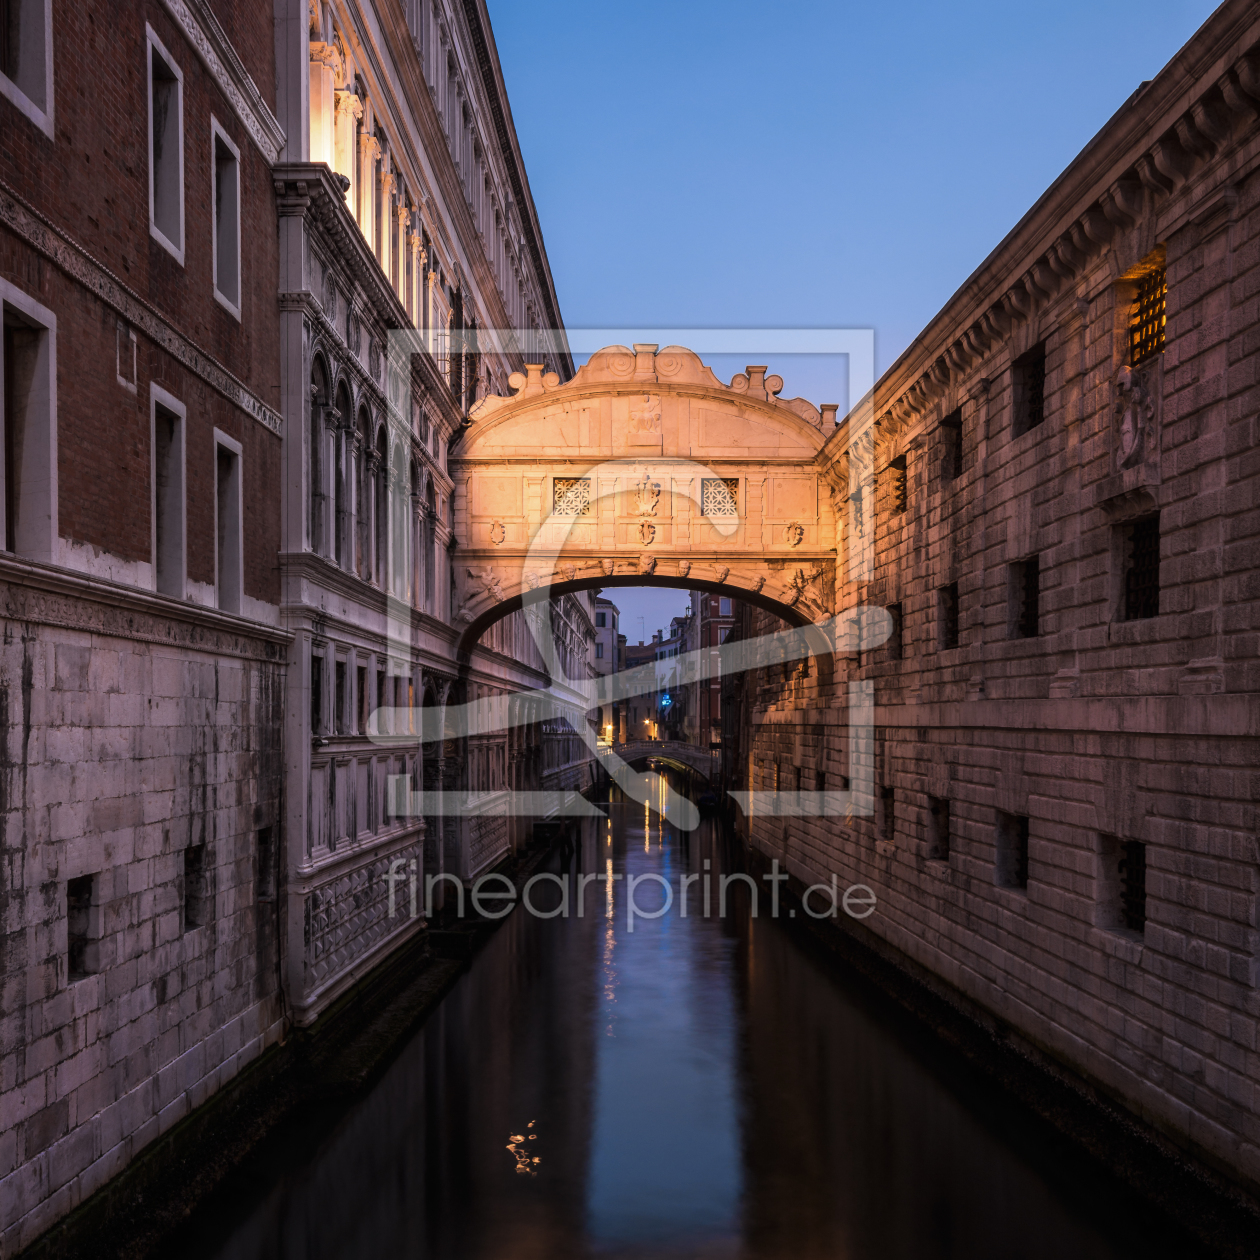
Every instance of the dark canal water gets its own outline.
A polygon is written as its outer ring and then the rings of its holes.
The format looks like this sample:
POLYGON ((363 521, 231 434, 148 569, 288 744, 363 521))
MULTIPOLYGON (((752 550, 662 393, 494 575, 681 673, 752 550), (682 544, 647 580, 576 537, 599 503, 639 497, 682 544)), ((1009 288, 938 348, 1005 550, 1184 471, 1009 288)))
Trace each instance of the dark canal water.
MULTIPOLYGON (((984 1125, 931 1071, 931 1047, 905 1044, 781 923, 736 906, 725 919, 702 917, 695 883, 689 913, 625 922, 626 879, 607 882, 606 874, 664 876, 677 891, 679 874, 727 871, 739 856, 712 822, 687 835, 637 806, 613 805, 608 821, 589 824, 566 869, 601 875, 585 889, 585 916, 540 920, 518 910, 508 919, 376 1087, 307 1160, 285 1171, 216 1249, 222 1260, 417 1257, 457 1260, 556 1260, 567 1257, 904 1258, 908 1260, 1117 1257, 1133 1253, 1114 1248, 1078 1205, 984 1125)), ((661 905, 660 886, 644 881, 635 896, 642 907, 661 905)))

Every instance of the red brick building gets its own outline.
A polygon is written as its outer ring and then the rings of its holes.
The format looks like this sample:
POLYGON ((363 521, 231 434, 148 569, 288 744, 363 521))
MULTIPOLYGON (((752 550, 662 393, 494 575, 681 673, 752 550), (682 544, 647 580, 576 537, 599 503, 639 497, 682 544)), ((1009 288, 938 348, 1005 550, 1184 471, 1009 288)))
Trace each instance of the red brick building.
POLYGON ((280 453, 276 214, 270 169, 284 140, 274 114, 275 72, 271 6, 189 0, 93 6, 14 0, 0 70, 0 296, 3 313, 4 548, 0 556, 0 705, 6 733, 0 777, 0 1114, 0 1250, 22 1247, 260 1052, 280 1032, 274 881, 282 786, 281 725, 287 636, 279 630, 280 453))

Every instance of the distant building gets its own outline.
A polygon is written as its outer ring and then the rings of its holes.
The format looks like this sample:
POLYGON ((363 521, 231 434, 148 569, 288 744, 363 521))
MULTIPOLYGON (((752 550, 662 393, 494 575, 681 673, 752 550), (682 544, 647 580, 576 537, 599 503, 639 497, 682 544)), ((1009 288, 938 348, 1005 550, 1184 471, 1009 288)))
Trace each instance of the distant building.
MULTIPOLYGON (((598 596, 595 603, 594 619, 593 670, 596 676, 611 676, 619 671, 620 649, 625 637, 619 634, 619 610, 611 600, 598 596)), ((600 707, 598 718, 599 739, 603 742, 611 743, 616 741, 620 728, 620 705, 610 701, 600 707)))
MULTIPOLYGON (((736 622, 732 597, 694 590, 691 594, 692 610, 690 619, 695 650, 716 648, 725 642, 736 622)), ((712 746, 721 744, 721 678, 715 660, 707 678, 694 684, 693 691, 694 716, 691 737, 694 742, 703 746, 712 746)))

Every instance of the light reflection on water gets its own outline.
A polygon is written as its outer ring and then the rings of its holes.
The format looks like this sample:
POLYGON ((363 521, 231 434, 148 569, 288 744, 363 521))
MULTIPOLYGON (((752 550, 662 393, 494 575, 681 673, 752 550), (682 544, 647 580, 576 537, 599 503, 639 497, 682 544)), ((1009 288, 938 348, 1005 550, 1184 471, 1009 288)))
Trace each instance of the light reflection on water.
MULTIPOLYGON (((226 1231, 221 1220, 197 1222, 203 1253, 226 1260, 409 1257, 446 1260, 553 1260, 604 1257, 893 1260, 1108 1260, 1117 1255, 1031 1167, 1002 1144, 775 921, 749 918, 742 899, 725 921, 703 917, 701 883, 692 884, 688 910, 625 924, 626 876, 696 874, 732 869, 732 851, 712 822, 682 835, 659 815, 616 804, 608 821, 591 821, 566 868, 595 875, 584 916, 543 920, 512 914, 373 1090, 312 1153, 302 1153, 226 1231), (531 1162, 528 1176, 516 1173, 524 1148, 531 1162)), ((661 904, 659 887, 644 883, 636 903, 650 909, 661 904)))

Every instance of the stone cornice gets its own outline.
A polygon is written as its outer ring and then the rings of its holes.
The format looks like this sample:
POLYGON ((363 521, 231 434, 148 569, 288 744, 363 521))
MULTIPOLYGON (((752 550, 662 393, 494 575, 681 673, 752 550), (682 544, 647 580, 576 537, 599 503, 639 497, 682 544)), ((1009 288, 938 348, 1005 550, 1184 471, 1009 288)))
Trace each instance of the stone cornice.
MULTIPOLYGON (((344 195, 325 163, 290 163, 272 167, 279 215, 304 217, 319 235, 327 251, 357 284, 374 316, 389 330, 415 331, 406 312, 346 206, 344 195)), ((458 426, 460 413, 449 387, 429 353, 420 344, 417 333, 417 351, 411 362, 419 364, 425 390, 440 401, 445 421, 453 429, 458 426)), ((281 301, 292 307, 295 301, 308 306, 308 294, 283 294, 281 301)), ((331 329, 320 308, 320 318, 331 329)), ((373 388, 380 392, 380 384, 372 381, 373 388)))
POLYGON ((0 181, 0 222, 118 314, 222 396, 277 435, 282 436, 283 419, 216 360, 172 324, 164 315, 134 292, 6 184, 0 181))
POLYGON ((281 629, 198 605, 51 565, 36 564, 0 554, 0 613, 6 620, 53 626, 218 655, 284 662, 292 635, 281 629))
POLYGON ((206 0, 162 0, 163 5, 182 31, 222 93, 230 102, 254 143, 268 164, 274 164, 287 141, 283 129, 245 68, 206 0))
POLYGON ((1250 0, 1227 0, 1158 76, 1129 98, 879 380, 874 393, 859 406, 859 416, 879 426, 881 442, 889 439, 1003 345, 1016 323, 1033 321, 1077 280, 1118 235, 1140 222, 1153 220, 1162 235, 1201 213, 1200 206, 1221 194, 1223 182, 1237 182, 1260 161, 1256 123, 1260 110, 1260 21, 1250 0))

